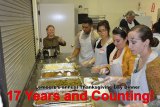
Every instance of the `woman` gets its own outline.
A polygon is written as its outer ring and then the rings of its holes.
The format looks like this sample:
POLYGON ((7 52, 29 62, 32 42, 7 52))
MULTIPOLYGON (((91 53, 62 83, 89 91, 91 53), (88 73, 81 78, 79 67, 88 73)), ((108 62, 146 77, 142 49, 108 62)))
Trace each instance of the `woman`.
MULTIPOLYGON (((153 34, 150 28, 144 25, 138 25, 131 29, 131 30, 128 35, 129 44, 129 48, 130 48, 133 54, 137 54, 140 56, 136 58, 135 64, 134 71, 132 74, 130 79, 119 77, 106 77, 106 79, 109 79, 104 83, 107 84, 111 82, 118 83, 129 83, 126 81, 131 81, 130 84, 132 86, 139 86, 139 88, 137 89, 132 89, 133 93, 140 93, 141 95, 145 93, 149 93, 149 91, 153 90, 154 92, 154 97, 155 99, 156 95, 160 94, 160 86, 159 88, 160 80, 160 57, 158 57, 158 53, 155 52, 151 50, 151 47, 156 47, 159 43, 158 39, 154 38, 153 35, 153 34)), ((142 102, 143 101, 135 100, 133 102, 138 104, 138 102, 142 102)))
POLYGON ((52 25, 48 25, 46 29, 47 33, 47 37, 43 39, 43 43, 44 49, 50 49, 54 47, 56 47, 59 51, 60 49, 59 45, 64 46, 66 46, 66 42, 61 38, 55 35, 55 27, 52 25))
POLYGON ((110 59, 111 70, 110 75, 115 76, 121 76, 125 77, 130 78, 132 72, 134 67, 135 56, 132 54, 128 46, 127 39, 127 33, 124 29, 120 27, 117 27, 112 31, 114 43, 115 44, 115 48, 111 54, 110 59))
POLYGON ((102 20, 104 21, 99 22, 97 26, 97 31, 99 34, 101 38, 97 40, 99 41, 96 42, 95 49, 95 60, 91 60, 93 61, 90 63, 94 63, 94 68, 93 66, 92 71, 100 69, 103 65, 105 65, 109 63, 109 58, 110 54, 114 48, 115 47, 113 43, 113 41, 109 34, 110 29, 109 22, 106 20, 102 20))
POLYGON ((121 76, 125 77, 130 78, 132 72, 134 67, 135 56, 132 54, 128 46, 127 39, 127 33, 124 29, 120 27, 117 27, 112 31, 114 43, 115 47, 111 54, 109 59, 110 61, 110 67, 106 69, 108 69, 108 70, 105 69, 107 66, 101 69, 100 71, 101 75, 102 73, 106 73, 109 69, 110 70, 110 75, 115 76, 121 76), (106 70, 106 72, 103 71, 106 70))

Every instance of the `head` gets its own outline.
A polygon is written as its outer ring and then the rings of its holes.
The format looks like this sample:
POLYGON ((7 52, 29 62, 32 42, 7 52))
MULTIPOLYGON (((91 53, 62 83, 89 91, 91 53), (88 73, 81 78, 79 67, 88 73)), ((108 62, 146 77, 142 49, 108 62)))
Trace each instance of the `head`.
POLYGON ((135 18, 136 13, 135 15, 134 11, 130 10, 132 11, 128 11, 125 16, 128 23, 132 23, 132 22, 135 18))
POLYGON ((155 25, 154 23, 152 27, 152 32, 155 33, 159 33, 160 35, 160 17, 157 23, 156 21, 155 25))
POLYGON ((120 27, 115 27, 117 28, 114 28, 112 32, 113 36, 114 43, 118 50, 119 49, 123 49, 127 43, 127 33, 125 29, 120 27))
POLYGON ((49 37, 53 37, 55 34, 55 27, 52 25, 48 25, 46 28, 47 36, 49 37))
POLYGON ((103 40, 104 37, 105 38, 109 37, 110 27, 109 22, 106 20, 102 20, 104 21, 100 21, 97 26, 97 31, 103 40))
POLYGON ((153 34, 150 28, 144 25, 138 25, 134 27, 133 27, 128 34, 129 46, 129 47, 131 50, 133 54, 140 54, 140 55, 144 53, 144 51, 149 50, 152 48, 150 47, 155 47, 159 44, 159 40, 158 39, 153 37, 153 34))
POLYGON ((83 33, 89 34, 91 31, 93 23, 92 19, 88 17, 87 17, 83 19, 82 24, 82 30, 85 32, 83 33))

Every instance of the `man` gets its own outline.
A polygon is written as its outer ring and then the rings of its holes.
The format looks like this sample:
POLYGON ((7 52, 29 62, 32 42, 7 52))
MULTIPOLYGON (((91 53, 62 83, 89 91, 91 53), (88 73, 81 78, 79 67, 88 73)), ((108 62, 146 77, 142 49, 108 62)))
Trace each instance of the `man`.
POLYGON ((93 25, 92 27, 93 22, 91 18, 88 17, 84 19, 82 23, 82 31, 77 34, 75 42, 75 48, 71 56, 70 57, 71 59, 77 57, 79 54, 79 63, 83 65, 85 62, 86 64, 88 60, 89 61, 94 55, 94 48, 95 44, 99 37, 98 33, 93 30, 93 25))
POLYGON ((134 11, 128 11, 125 16, 125 19, 123 19, 120 21, 120 25, 118 26, 125 28, 127 32, 133 27, 140 24, 139 23, 139 22, 135 20, 136 13, 135 15, 134 11))

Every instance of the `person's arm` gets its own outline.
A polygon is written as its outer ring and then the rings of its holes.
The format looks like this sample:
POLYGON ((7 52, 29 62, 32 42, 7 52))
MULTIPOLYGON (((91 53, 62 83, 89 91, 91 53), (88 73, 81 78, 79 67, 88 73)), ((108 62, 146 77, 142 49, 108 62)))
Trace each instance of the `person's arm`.
POLYGON ((131 74, 132 73, 134 69, 134 65, 136 56, 131 53, 130 49, 127 48, 126 52, 124 54, 123 63, 122 61, 123 65, 122 67, 123 75, 124 77, 129 78, 130 78, 131 74))
POLYGON ((72 54, 71 53, 71 58, 77 57, 78 56, 80 52, 80 48, 75 48, 72 54))
POLYGON ((127 31, 129 29, 127 21, 124 19, 123 18, 120 22, 119 26, 126 29, 127 31))
POLYGON ((48 47, 48 45, 46 39, 44 37, 43 41, 43 45, 44 49, 48 47))

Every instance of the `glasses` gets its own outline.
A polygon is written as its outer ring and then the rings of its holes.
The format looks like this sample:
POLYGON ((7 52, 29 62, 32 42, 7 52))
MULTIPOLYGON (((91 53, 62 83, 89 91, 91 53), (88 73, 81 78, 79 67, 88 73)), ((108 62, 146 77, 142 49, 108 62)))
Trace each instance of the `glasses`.
POLYGON ((107 30, 105 29, 101 30, 98 30, 99 33, 107 32, 107 30))

